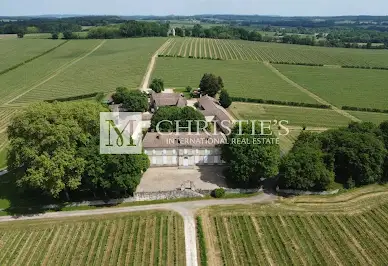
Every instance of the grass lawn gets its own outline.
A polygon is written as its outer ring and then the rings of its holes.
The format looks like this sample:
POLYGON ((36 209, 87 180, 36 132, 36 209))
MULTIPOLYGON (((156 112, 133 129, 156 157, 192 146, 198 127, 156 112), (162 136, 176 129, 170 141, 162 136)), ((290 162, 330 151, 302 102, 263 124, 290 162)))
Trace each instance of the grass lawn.
POLYGON ((182 217, 175 213, 164 211, 149 211, 147 212, 137 212, 125 214, 117 214, 83 217, 30 221, 18 221, 10 223, 0 223, 0 230, 1 241, 0 249, 0 265, 133 265, 185 265, 185 250, 183 221, 182 217))
POLYGON ((339 107, 346 106, 364 107, 384 109, 388 109, 388 92, 387 88, 388 78, 388 71, 378 70, 350 69, 313 67, 283 65, 274 65, 278 70, 292 80, 297 83, 316 94, 330 103, 339 107))
POLYGON ((285 120, 289 121, 289 125, 296 126, 318 127, 333 128, 344 126, 346 126, 352 121, 332 110, 328 109, 306 108, 285 106, 245 103, 234 102, 229 109, 237 118, 247 120, 253 119, 268 120, 285 120))
POLYGON ((0 72, 8 68, 23 62, 29 59, 39 55, 46 51, 51 49, 63 42, 63 40, 40 40, 18 39, 8 39, 0 42, 0 72))
POLYGON ((251 61, 235 61, 237 60, 223 61, 194 59, 176 58, 157 58, 156 67, 152 77, 164 78, 165 87, 184 87, 189 86, 197 88, 204 73, 213 73, 218 76, 222 77, 226 88, 229 92, 231 96, 235 96, 260 99, 265 99, 289 101, 299 102, 316 103, 316 101, 281 79, 267 68, 263 63, 251 61))
POLYGON ((347 111, 347 112, 356 117, 364 121, 372 122, 376 124, 380 124, 380 123, 388 120, 388 114, 384 113, 363 112, 356 111, 347 111))
POLYGON ((333 196, 308 196, 294 197, 282 200, 276 204, 260 205, 216 206, 201 210, 198 214, 201 218, 205 241, 199 243, 205 243, 207 262, 210 265, 283 265, 386 265, 388 261, 388 254, 385 250, 388 243, 388 233, 385 229, 388 225, 388 209, 387 186, 376 186, 376 185, 333 196))

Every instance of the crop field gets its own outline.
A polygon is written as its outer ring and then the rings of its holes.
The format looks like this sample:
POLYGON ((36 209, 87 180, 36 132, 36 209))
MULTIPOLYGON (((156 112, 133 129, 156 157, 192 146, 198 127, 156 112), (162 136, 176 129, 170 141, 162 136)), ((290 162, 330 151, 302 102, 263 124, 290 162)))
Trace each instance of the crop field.
POLYGON ((9 40, 0 41, 0 72, 13 66, 21 63, 29 59, 39 55, 46 51, 51 49, 63 42, 62 40, 29 40, 11 39, 7 39, 9 40))
POLYGON ((39 99, 51 99, 86 94, 96 92, 105 92, 112 91, 119 86, 125 86, 129 88, 135 88, 140 85, 148 64, 153 53, 164 43, 165 39, 161 38, 155 38, 151 39, 134 39, 108 40, 103 43, 99 41, 102 46, 90 54, 74 64, 67 67, 53 78, 35 88, 15 101, 15 103, 27 103, 39 99))
POLYGON ((388 114, 384 113, 363 112, 358 111, 347 111, 347 112, 356 117, 364 121, 372 122, 376 124, 380 124, 380 123, 388 120, 388 114))
POLYGON ((169 46, 161 53, 162 55, 203 58, 209 58, 227 60, 250 60, 282 62, 297 63, 305 63, 331 65, 380 66, 388 66, 388 52, 384 50, 372 50, 337 48, 316 47, 308 46, 244 41, 240 40, 226 40, 199 38, 173 38, 169 46))
POLYGON ((71 41, 51 52, 18 68, 0 76, 0 104, 15 102, 22 103, 77 95, 102 91, 111 91, 120 86, 136 87, 140 84, 152 54, 164 43, 165 38, 140 38, 138 39, 114 40, 103 41, 99 40, 77 40, 71 41))
POLYGON ((5 223, 0 224, 0 265, 185 265, 185 250, 183 230, 183 219, 178 215, 168 212, 140 212, 125 215, 95 216, 56 220, 52 220, 5 223))
POLYGON ((326 68, 301 66, 279 65, 274 65, 280 72, 295 82, 319 96, 334 105, 340 107, 345 106, 364 107, 384 109, 388 109, 388 92, 387 88, 388 78, 388 72, 381 70, 348 69, 338 68, 326 68))
POLYGON ((247 120, 251 119, 270 120, 285 120, 289 121, 289 125, 298 126, 318 127, 333 128, 344 126, 347 126, 351 121, 347 118, 330 109, 307 108, 303 107, 298 107, 264 104, 242 103, 235 102, 229 109, 237 118, 247 120))
POLYGON ((153 77, 163 78, 165 83, 165 87, 170 88, 191 86, 197 88, 204 73, 212 73, 222 77, 226 88, 229 92, 231 96, 245 97, 250 98, 300 102, 311 103, 316 103, 316 101, 307 95, 295 88, 285 81, 281 79, 261 62, 237 61, 219 61, 192 59, 158 58, 153 77))
POLYGON ((328 197, 298 197, 284 200, 279 204, 220 207, 214 207, 202 210, 199 214, 202 218, 206 241, 208 264, 213 265, 388 265, 388 254, 386 250, 388 246, 388 213, 387 186, 370 189, 358 190, 354 193, 328 197))

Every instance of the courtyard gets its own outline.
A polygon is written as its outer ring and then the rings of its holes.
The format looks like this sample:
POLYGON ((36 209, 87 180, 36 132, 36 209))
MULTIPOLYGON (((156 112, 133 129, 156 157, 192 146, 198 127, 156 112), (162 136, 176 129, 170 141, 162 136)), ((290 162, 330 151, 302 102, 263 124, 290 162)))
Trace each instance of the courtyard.
POLYGON ((222 173, 225 167, 221 166, 197 166, 194 168, 186 169, 188 168, 168 167, 160 167, 150 168, 145 172, 137 189, 136 192, 146 192, 169 191, 180 189, 182 185, 192 183, 196 189, 205 190, 212 190, 221 187, 226 187, 226 183, 222 173))

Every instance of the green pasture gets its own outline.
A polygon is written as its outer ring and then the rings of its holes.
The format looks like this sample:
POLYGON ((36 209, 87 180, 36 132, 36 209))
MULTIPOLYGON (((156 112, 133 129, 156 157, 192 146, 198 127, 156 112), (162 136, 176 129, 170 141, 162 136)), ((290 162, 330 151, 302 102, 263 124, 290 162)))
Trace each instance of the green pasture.
POLYGON ((229 92, 231 96, 245 97, 250 98, 288 101, 312 103, 316 103, 316 101, 281 79, 264 65, 263 63, 250 61, 240 61, 234 60, 229 61, 205 60, 178 58, 158 58, 153 76, 164 79, 165 87, 170 88, 190 86, 197 89, 204 73, 213 73, 218 76, 222 77, 226 88, 229 92))

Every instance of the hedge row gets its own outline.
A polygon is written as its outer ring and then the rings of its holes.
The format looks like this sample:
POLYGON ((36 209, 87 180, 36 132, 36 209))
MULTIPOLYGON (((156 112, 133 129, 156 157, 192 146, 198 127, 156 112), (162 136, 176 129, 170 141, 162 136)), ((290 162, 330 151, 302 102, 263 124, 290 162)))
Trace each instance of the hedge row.
POLYGON ((97 92, 93 93, 81 95, 73 96, 70 97, 60 98, 49 100, 45 100, 45 102, 52 103, 58 101, 58 102, 62 102, 78 100, 90 98, 96 97, 99 93, 100 92, 97 92))
POLYGON ((375 108, 368 108, 356 107, 346 106, 342 106, 342 110, 357 111, 369 112, 382 113, 388 113, 388 110, 379 109, 375 108))
POLYGON ((365 69, 369 69, 384 70, 388 70, 388 67, 379 67, 363 66, 353 66, 345 65, 340 67, 345 68, 350 68, 365 69))
POLYGON ((10 67, 4 70, 0 71, 0 75, 2 75, 21 66, 34 60, 49 53, 63 45, 69 41, 66 41, 40 54, 33 57, 18 64, 10 67))
POLYGON ((321 67, 325 66, 322 64, 306 63, 290 62, 274 61, 269 61, 269 63, 273 64, 277 64, 294 65, 311 66, 316 66, 321 67))
POLYGON ((237 102, 241 102, 260 103, 264 104, 281 105, 291 106, 302 107, 306 107, 324 109, 331 109, 331 105, 315 104, 310 103, 292 102, 283 101, 271 100, 257 99, 238 97, 230 97, 231 100, 237 102))
POLYGON ((207 253, 205 238, 202 226, 202 217, 199 216, 196 218, 197 222, 197 234, 199 245, 200 257, 200 261, 202 266, 206 266, 208 265, 207 260, 207 253))

